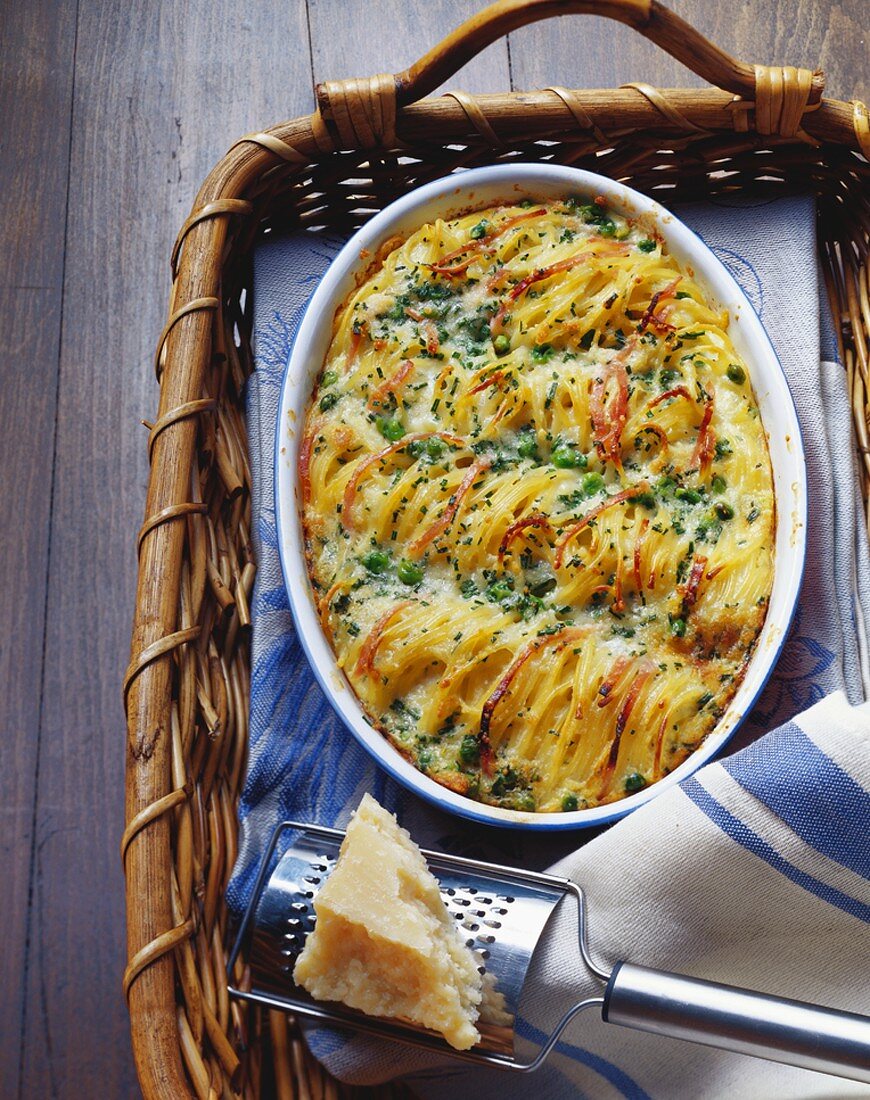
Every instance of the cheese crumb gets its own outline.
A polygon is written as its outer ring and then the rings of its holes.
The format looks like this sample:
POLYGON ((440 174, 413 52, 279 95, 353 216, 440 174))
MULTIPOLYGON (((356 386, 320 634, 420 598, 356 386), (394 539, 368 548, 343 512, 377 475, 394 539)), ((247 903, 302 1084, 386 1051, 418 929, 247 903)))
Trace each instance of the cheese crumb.
POLYGON ((393 816, 366 793, 350 823, 336 865, 315 899, 316 924, 294 966, 294 980, 318 1000, 340 1001, 369 1015, 403 1020, 438 1032, 456 1049, 470 1049, 480 1038, 475 1024, 482 995, 482 978, 473 955, 463 940, 440 895, 439 888, 420 851, 393 816))

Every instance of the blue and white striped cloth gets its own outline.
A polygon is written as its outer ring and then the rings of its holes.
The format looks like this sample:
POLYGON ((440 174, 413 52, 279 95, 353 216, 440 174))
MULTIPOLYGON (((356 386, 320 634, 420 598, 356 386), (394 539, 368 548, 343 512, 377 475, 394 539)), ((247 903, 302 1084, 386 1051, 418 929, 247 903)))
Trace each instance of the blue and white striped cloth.
MULTIPOLYGON (((590 842, 584 833, 537 839, 466 823, 433 809, 386 778, 335 717, 310 672, 294 632, 278 561, 273 488, 274 438, 281 378, 305 303, 342 241, 313 236, 274 240, 259 248, 255 262, 255 373, 248 387, 248 423, 254 486, 254 536, 259 567, 254 596, 250 758, 241 806, 240 852, 227 897, 234 912, 244 909, 265 842, 278 819, 290 817, 343 826, 365 790, 387 804, 422 845, 536 869, 553 865, 582 884, 590 897, 591 937, 601 960, 619 958, 870 1013, 866 963, 870 950, 870 713, 861 703, 870 685, 866 642, 870 604, 870 557, 859 504, 848 397, 825 307, 820 316, 812 199, 787 198, 750 205, 703 205, 679 212, 737 277, 767 327, 794 392, 807 457, 810 493, 807 571, 796 620, 770 683, 733 744, 750 748, 706 769, 590 842)), ((507 1100, 530 1093, 543 1097, 782 1098, 870 1096, 845 1082, 604 1025, 588 1016, 575 1023, 547 1066, 532 1079, 423 1061, 407 1049, 321 1031, 308 1040, 330 1070, 347 1080, 370 1084, 411 1072, 414 1090, 428 1097, 473 1094, 507 1100)), ((577 962, 576 938, 567 915, 557 915, 527 983, 519 1031, 529 1045, 540 1041, 567 1003, 591 989, 577 962)))

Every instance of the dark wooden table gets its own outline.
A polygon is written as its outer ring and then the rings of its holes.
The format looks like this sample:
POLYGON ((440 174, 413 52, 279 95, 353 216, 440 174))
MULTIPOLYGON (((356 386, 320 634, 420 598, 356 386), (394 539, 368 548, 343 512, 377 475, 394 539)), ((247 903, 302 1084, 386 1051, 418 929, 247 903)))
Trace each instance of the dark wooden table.
MULTIPOLYGON (((153 414, 158 394, 149 359, 166 313, 171 243, 204 175, 238 135, 312 110, 312 81, 402 69, 479 5, 457 0, 295 0, 241 4, 224 0, 29 0, 0 4, 0 322, 8 352, 0 400, 0 470, 7 517, 0 531, 0 810, 3 820, 0 973, 5 1023, 0 1030, 0 1094, 11 1097, 125 1097, 137 1094, 120 980, 125 958, 122 878, 118 847, 122 824, 125 735, 119 683, 127 661, 135 577, 135 534, 142 519, 147 466, 143 418, 153 414)), ((867 100, 867 0, 669 0, 672 7, 720 45, 746 61, 824 67, 830 95, 867 100)), ((472 92, 548 86, 607 87, 637 79, 666 87, 699 82, 691 74, 627 29, 596 18, 569 17, 519 31, 490 48, 450 84, 472 92)))

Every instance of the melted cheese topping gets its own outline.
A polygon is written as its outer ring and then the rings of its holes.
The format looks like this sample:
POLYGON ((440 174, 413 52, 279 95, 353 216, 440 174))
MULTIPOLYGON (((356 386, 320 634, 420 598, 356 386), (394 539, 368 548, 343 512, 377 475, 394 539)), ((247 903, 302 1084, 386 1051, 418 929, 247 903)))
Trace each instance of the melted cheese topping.
POLYGON ((728 339, 728 313, 715 309, 658 236, 592 202, 568 201, 498 207, 421 227, 407 239, 386 241, 372 272, 337 314, 332 342, 308 414, 298 457, 306 548, 322 623, 343 669, 370 718, 423 772, 470 797, 520 810, 572 810, 614 801, 665 776, 703 741, 735 692, 765 618, 772 583, 775 504, 765 433, 744 364, 728 339))

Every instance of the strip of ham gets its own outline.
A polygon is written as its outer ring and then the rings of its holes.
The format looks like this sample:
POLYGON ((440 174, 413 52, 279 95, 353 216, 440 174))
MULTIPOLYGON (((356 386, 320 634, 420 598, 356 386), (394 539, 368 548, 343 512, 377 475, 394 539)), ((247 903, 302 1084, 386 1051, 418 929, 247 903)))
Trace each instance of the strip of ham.
POLYGON ((407 378, 414 369, 414 364, 412 360, 406 359, 390 378, 384 380, 372 391, 367 404, 369 408, 382 403, 384 398, 391 392, 395 392, 407 378))
POLYGON ((343 526, 350 531, 354 525, 352 511, 359 482, 370 469, 394 453, 406 447, 411 443, 437 437, 454 446, 460 447, 465 446, 465 440, 445 432, 436 432, 432 433, 413 433, 373 454, 369 455, 358 464, 344 490, 341 518, 343 526))
POLYGON ((310 425, 308 431, 304 434, 300 444, 297 465, 302 501, 303 505, 309 503, 311 492, 310 468, 314 441, 322 425, 322 420, 316 419, 310 425))
POLYGON ((514 302, 536 283, 550 278, 554 275, 570 270, 585 261, 596 256, 619 255, 626 255, 628 251, 627 246, 620 244, 611 244, 607 247, 602 246, 597 252, 585 251, 540 269, 536 270, 513 286, 504 299, 497 313, 490 323, 490 331, 493 337, 502 331, 504 318, 514 302))
POLYGON ((702 475, 705 474, 711 462, 715 447, 715 436, 710 426, 713 413, 713 397, 711 396, 706 402, 695 448, 688 469, 699 469, 702 475))
POLYGON ((645 663, 636 674, 626 694, 616 720, 613 740, 611 744, 609 755, 602 774, 601 797, 605 794, 609 787, 616 767, 622 736, 628 724, 632 712, 643 688, 652 675, 654 670, 652 665, 645 663))
POLYGON ((501 541, 498 552, 499 565, 503 564, 504 557, 511 542, 524 531, 529 528, 548 529, 552 531, 552 526, 548 517, 542 513, 534 513, 511 524, 507 529, 501 541))
POLYGON ((532 655, 543 649, 555 646, 560 650, 570 643, 588 635, 591 628, 587 626, 580 627, 567 627, 555 634, 535 638, 514 660, 483 705, 478 736, 479 755, 483 771, 488 775, 492 774, 493 754, 490 739, 490 731, 493 715, 497 707, 507 694, 514 679, 532 655))
POLYGON ((694 605, 697 599, 699 585, 708 561, 707 557, 698 554, 694 560, 690 573, 685 585, 679 586, 678 590, 682 595, 684 608, 689 609, 694 605))
POLYGON ((555 568, 561 568, 567 543, 607 509, 641 495, 649 491, 649 485, 644 482, 606 498, 578 521, 567 528, 556 542, 555 568))
POLYGON ((438 519, 409 545, 409 553, 416 557, 435 539, 450 526, 464 498, 477 478, 491 465, 491 459, 487 458, 478 461, 471 466, 456 491, 451 497, 446 508, 438 519))
POLYGON ((623 349, 610 359, 593 385, 590 397, 590 408, 596 447, 603 461, 610 461, 621 470, 621 438, 628 415, 628 377, 625 362, 635 346, 636 338, 631 338, 623 349), (616 381, 616 388, 608 407, 606 401, 607 392, 611 381, 616 381))
POLYGON ((382 639, 384 631, 395 616, 406 607, 411 605, 414 601, 410 600, 404 600, 385 611, 376 622, 363 643, 354 671, 359 675, 371 672, 373 668, 373 662, 382 639))
POLYGON ((438 274, 453 278, 465 271, 480 253, 491 250, 492 244, 502 235, 518 224, 545 214, 546 208, 539 208, 508 219, 493 228, 481 238, 463 245, 442 257, 436 264, 429 265, 430 269, 438 274), (464 260, 454 264, 450 262, 461 256, 466 256, 464 260))

